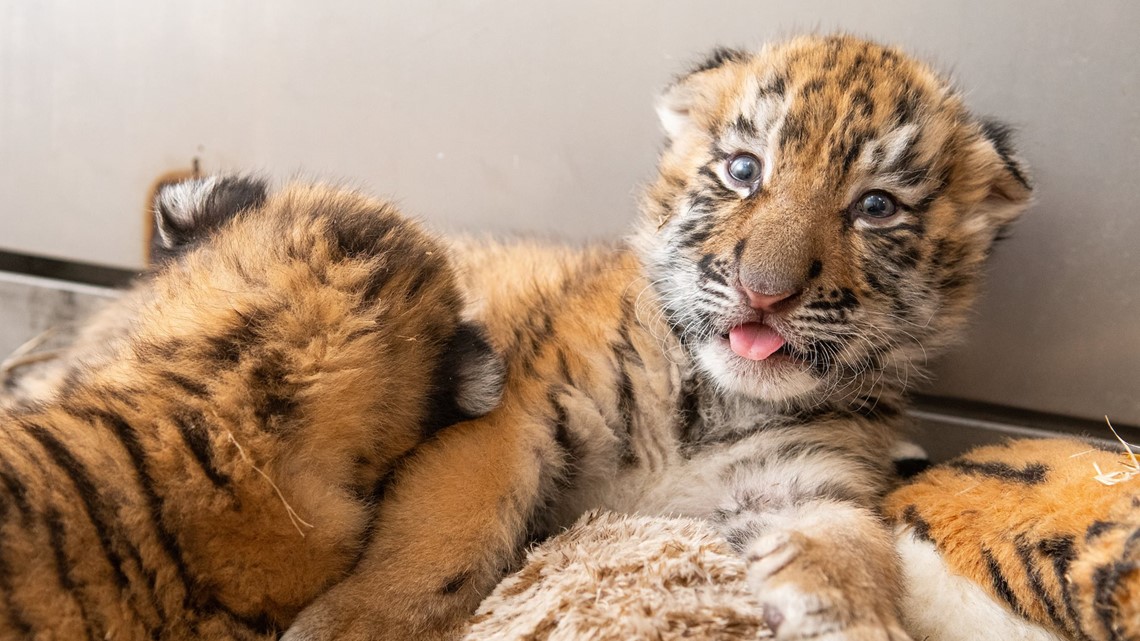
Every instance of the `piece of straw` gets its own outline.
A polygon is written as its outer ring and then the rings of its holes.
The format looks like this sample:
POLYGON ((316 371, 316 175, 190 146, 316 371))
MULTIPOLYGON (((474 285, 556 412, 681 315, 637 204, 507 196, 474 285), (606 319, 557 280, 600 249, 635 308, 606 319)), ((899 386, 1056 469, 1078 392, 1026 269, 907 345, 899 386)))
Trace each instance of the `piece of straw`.
POLYGON ((10 380, 13 371, 21 367, 35 363, 56 358, 63 350, 52 350, 40 353, 31 353, 59 331, 59 327, 50 327, 25 342, 10 353, 0 364, 0 382, 5 383, 10 380))
POLYGON ((303 539, 306 535, 301 526, 312 529, 314 526, 301 518, 288 502, 279 488, 273 480, 264 472, 254 464, 243 448, 234 437, 231 432, 227 431, 227 435, 231 443, 233 443, 244 461, 251 466, 251 468, 263 477, 275 491, 283 505, 292 523, 303 539))
POLYGON ((1106 423, 1116 438, 1124 447, 1133 464, 1122 463, 1121 466, 1125 469, 1121 471, 1103 472, 1095 462, 1093 464, 1094 470, 1098 473, 1093 478, 1104 485, 1109 486, 1128 481, 1140 474, 1140 460, 1133 451, 1130 445, 1120 436, 1112 425, 1108 417, 1109 416, 1105 416, 1106 423))

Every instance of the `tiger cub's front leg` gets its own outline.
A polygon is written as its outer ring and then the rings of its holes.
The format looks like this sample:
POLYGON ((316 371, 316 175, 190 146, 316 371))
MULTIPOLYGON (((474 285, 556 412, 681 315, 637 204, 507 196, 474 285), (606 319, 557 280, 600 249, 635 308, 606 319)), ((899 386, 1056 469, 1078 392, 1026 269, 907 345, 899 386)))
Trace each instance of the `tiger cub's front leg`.
POLYGON ((831 479, 811 489, 803 480, 811 476, 810 472, 781 481, 735 478, 729 491, 731 499, 714 517, 727 539, 741 552, 747 562, 750 587, 764 605, 764 619, 779 640, 818 639, 822 641, 910 641, 900 624, 896 605, 900 594, 900 579, 892 540, 882 520, 866 505, 870 502, 856 498, 841 483, 831 479))
POLYGON ((852 503, 821 499, 766 516, 772 523, 764 533, 751 540, 743 550, 748 566, 749 583, 764 605, 764 618, 778 639, 819 639, 823 641, 901 641, 910 639, 900 626, 896 605, 899 589, 897 562, 887 532, 878 518, 871 511, 852 503))

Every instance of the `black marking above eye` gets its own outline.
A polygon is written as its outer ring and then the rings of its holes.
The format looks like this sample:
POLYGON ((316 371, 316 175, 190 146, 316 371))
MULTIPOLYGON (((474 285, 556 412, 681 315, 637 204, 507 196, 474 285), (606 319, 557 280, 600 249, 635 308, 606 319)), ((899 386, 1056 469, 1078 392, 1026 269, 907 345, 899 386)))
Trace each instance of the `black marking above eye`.
POLYGON ((754 188, 762 176, 762 164, 759 158, 749 153, 742 152, 733 155, 726 162, 726 174, 730 181, 736 185, 754 188))
POLYGON ((851 216, 881 220, 890 218, 896 215, 900 209, 897 201, 893 195, 881 190, 873 190, 864 193, 850 205, 848 210, 851 216))

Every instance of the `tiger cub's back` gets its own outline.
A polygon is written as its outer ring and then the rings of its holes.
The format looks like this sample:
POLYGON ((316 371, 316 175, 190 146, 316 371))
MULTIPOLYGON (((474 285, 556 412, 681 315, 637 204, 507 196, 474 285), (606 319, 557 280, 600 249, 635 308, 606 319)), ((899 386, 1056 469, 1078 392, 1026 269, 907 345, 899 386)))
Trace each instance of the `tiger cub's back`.
POLYGON ((463 301, 444 247, 385 203, 326 186, 292 185, 273 195, 260 180, 211 178, 174 186, 160 193, 157 204, 159 231, 171 254, 164 265, 121 300, 123 322, 105 354, 71 363, 56 393, 0 414, 0 636, 91 639, 272 638, 314 596, 352 570, 385 479, 417 444, 451 423, 484 413, 498 402, 500 365, 478 328, 462 320, 463 301))

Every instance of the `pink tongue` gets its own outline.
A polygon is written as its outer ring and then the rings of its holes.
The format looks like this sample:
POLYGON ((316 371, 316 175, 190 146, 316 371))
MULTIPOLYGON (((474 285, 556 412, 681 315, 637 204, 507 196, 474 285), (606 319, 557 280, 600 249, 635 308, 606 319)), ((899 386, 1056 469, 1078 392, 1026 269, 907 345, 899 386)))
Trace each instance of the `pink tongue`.
POLYGON ((771 327, 759 323, 751 322, 732 328, 729 333, 729 341, 731 349, 741 357, 753 360, 765 360, 786 343, 771 327))

